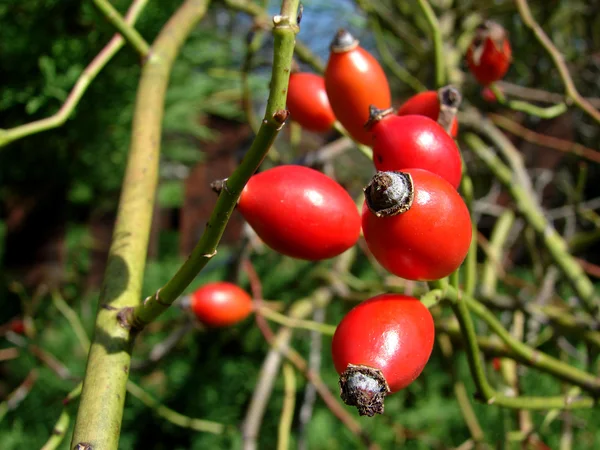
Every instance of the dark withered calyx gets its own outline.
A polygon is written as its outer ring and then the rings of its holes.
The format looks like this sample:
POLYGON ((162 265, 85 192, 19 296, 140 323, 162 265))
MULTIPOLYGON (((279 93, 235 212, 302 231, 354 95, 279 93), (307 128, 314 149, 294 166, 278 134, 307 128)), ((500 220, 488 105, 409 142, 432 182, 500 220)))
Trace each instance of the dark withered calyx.
POLYGON ((371 417, 377 414, 383 414, 384 410, 384 398, 391 392, 388 383, 380 370, 368 366, 348 364, 347 368, 340 376, 339 382, 341 394, 341 398, 348 406, 356 406, 360 416, 365 415, 371 417))
POLYGON ((378 172, 364 189, 365 199, 369 210, 378 217, 391 217, 408 211, 412 205, 414 198, 414 186, 411 174, 397 171, 386 171, 384 172, 378 172))

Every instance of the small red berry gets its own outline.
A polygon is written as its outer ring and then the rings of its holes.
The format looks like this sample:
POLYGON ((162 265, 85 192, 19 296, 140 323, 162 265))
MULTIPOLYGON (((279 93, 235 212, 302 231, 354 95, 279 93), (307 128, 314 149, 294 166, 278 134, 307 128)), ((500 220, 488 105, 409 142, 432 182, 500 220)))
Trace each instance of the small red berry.
POLYGON ((341 185, 322 173, 310 168, 294 165, 282 165, 252 176, 242 193, 238 205, 239 210, 247 221, 264 243, 279 253, 296 258, 308 260, 320 260, 334 257, 346 251, 356 243, 360 234, 360 215, 354 201, 341 185))
POLYGON ((248 293, 239 287, 229 282, 213 282, 205 285, 196 290, 192 295, 191 300, 191 309, 200 322, 209 327, 224 327, 233 325, 245 319, 252 311, 252 300, 248 293))
MULTIPOLYGON (((400 106, 397 112, 398 116, 411 115, 424 115, 439 123, 445 128, 446 123, 440 123, 441 101, 444 97, 446 90, 452 89, 454 88, 446 87, 436 91, 428 91, 419 93, 410 98, 400 106)), ((454 112, 450 120, 450 135, 454 138, 458 135, 458 120, 454 112)))
POLYGON ((318 132, 324 132, 329 130, 333 125, 336 119, 329 102, 325 88, 324 78, 316 74, 296 72, 291 74, 290 77, 287 98, 287 108, 290 112, 290 117, 304 128, 311 131, 318 132))
POLYGON ((371 145, 371 134, 363 127, 369 118, 369 106, 374 105, 378 108, 385 109, 391 107, 391 93, 385 73, 377 60, 359 45, 358 41, 348 32, 344 30, 339 30, 331 45, 331 52, 325 72, 325 84, 328 97, 336 117, 355 140, 366 145, 371 145))
POLYGON ((501 358, 497 357, 495 357, 492 359, 492 363, 493 369, 497 372, 499 372, 501 369, 501 358))
POLYGON ((511 61, 511 47, 505 29, 500 25, 492 21, 487 21, 477 28, 475 36, 470 46, 467 51, 466 58, 470 70, 479 83, 485 86, 503 78, 509 68, 511 61))
POLYGON ((432 173, 421 169, 408 169, 401 172, 378 172, 365 189, 365 204, 363 208, 362 226, 366 243, 376 260, 391 273, 406 279, 423 281, 436 280, 449 275, 460 267, 468 252, 472 235, 472 228, 469 212, 464 202, 458 193, 447 181, 432 173))
POLYGON ((486 102, 493 103, 497 102, 497 98, 495 94, 490 88, 486 86, 482 89, 481 94, 483 98, 486 102))
POLYGON ((15 333, 17 334, 21 334, 21 335, 25 333, 25 325, 23 320, 19 318, 15 318, 10 321, 9 326, 10 330, 15 333))
POLYGON ((397 392, 412 383, 422 372, 432 352, 435 333, 434 322, 428 309, 417 298, 396 294, 382 294, 365 301, 354 308, 344 317, 336 329, 332 343, 332 354, 335 367, 340 376, 340 383, 342 400, 349 405, 357 406, 360 415, 382 414, 384 409, 383 401, 386 395, 397 392))
POLYGON ((413 168, 425 169, 446 179, 454 188, 458 188, 462 175, 462 159, 458 148, 455 142, 441 126, 430 118, 423 115, 415 115, 399 116, 391 114, 391 110, 385 111, 379 111, 374 109, 368 126, 373 134, 373 161, 377 171, 395 171, 413 168))

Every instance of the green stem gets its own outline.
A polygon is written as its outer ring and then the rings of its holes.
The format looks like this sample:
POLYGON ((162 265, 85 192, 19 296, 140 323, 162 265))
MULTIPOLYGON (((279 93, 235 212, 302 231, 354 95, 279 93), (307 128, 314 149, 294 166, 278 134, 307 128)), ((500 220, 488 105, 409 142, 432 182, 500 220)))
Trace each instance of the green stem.
MULTIPOLYGON (((472 295, 475 291, 477 280, 477 252, 478 248, 477 243, 477 224, 472 220, 472 237, 468 253, 464 264, 465 274, 465 284, 464 289, 467 294, 472 295)), ((461 183, 461 191, 472 218, 474 195, 473 181, 464 169, 461 183)))
MULTIPOLYGON (((467 307, 467 297, 450 288, 447 297, 452 303, 452 307, 459 322, 465 343, 468 361, 478 394, 484 402, 512 409, 535 410, 591 408, 595 406, 595 399, 588 397, 572 397, 566 396, 544 397, 530 397, 526 396, 510 397, 496 392, 490 385, 486 378, 485 371, 479 350, 476 332, 469 311, 469 310, 475 300, 469 299, 469 307, 467 307)), ((514 338, 500 325, 502 329, 510 338, 509 343, 514 344, 514 338)), ((559 361, 557 361, 571 371, 577 370, 559 361)))
POLYGON ((357 5, 370 15, 374 16, 379 19, 386 29, 387 29, 400 39, 400 41, 416 50, 419 55, 425 51, 424 46, 420 39, 410 31, 408 26, 402 26, 407 24, 406 22, 402 24, 389 8, 385 6, 382 2, 363 0, 357 0, 357 5))
MULTIPOLYGON (((61 108, 52 116, 6 130, 0 129, 0 148, 7 145, 12 142, 34 134, 60 127, 64 124, 73 112, 86 91, 98 74, 123 46, 125 42, 121 35, 117 34, 111 40, 100 52, 82 72, 61 108)), ((133 26, 149 0, 134 0, 131 5, 125 18, 126 23, 133 26)))
POLYGON ((146 392, 136 384, 131 381, 127 381, 127 392, 139 400, 145 405, 153 410, 159 416, 171 423, 177 426, 190 429, 195 431, 216 434, 222 434, 226 431, 226 426, 219 423, 190 417, 181 414, 163 405, 146 392))
POLYGON ((64 408, 60 415, 51 432, 51 436, 41 448, 41 450, 54 450, 58 448, 64 439, 70 423, 70 416, 66 408, 64 408))
POLYGON ((296 382, 295 371, 291 364, 287 362, 283 364, 284 394, 283 405, 278 430, 278 437, 277 450, 288 450, 289 448, 290 435, 294 414, 296 390, 296 382))
POLYGON ((114 26, 127 42, 130 45, 139 53, 143 60, 147 58, 150 51, 150 46, 133 26, 128 23, 112 5, 108 0, 93 0, 95 5, 103 14, 110 23, 114 26))
POLYGON ((372 160, 372 149, 369 147, 354 140, 354 139, 347 131, 340 122, 336 120, 334 123, 333 127, 337 132, 346 137, 354 141, 356 146, 360 152, 370 160, 372 160))
POLYGON ((282 14, 273 17, 274 57, 269 97, 265 114, 260 128, 250 148, 240 164, 225 183, 204 232, 189 258, 163 287, 132 310, 123 311, 127 321, 135 330, 139 330, 162 314, 180 295, 216 253, 219 242, 244 186, 260 165, 286 120, 289 113, 285 110, 287 90, 296 35, 299 29, 296 23, 296 13, 299 1, 295 0, 291 1, 283 0, 281 10, 282 14))
POLYGON ((79 383, 65 398, 63 401, 64 406, 60 416, 54 426, 50 437, 41 449, 42 450, 54 450, 60 446, 66 435, 70 422, 70 416, 67 408, 70 402, 80 396, 82 388, 82 383, 79 383))
POLYGON ((52 291, 52 297, 53 303, 55 306, 68 321, 76 336, 80 345, 85 353, 89 352, 90 341, 78 315, 65 301, 58 291, 52 291))
POLYGON ((545 119, 550 119, 558 116, 566 112, 568 108, 565 103, 558 103, 558 104, 546 107, 540 107, 524 101, 516 100, 508 100, 500 88, 495 83, 491 83, 488 87, 494 94, 499 104, 500 104, 516 111, 524 112, 530 115, 545 119))
POLYGON ((482 272, 481 293, 485 298, 491 298, 495 295, 497 283, 499 267, 502 267, 503 247, 508 237, 514 223, 515 218, 514 213, 510 210, 505 210, 498 219, 492 231, 489 243, 487 258, 482 272))
MULTIPOLYGON (((472 324, 470 317, 465 317, 465 311, 471 311, 487 324, 490 328, 519 359, 530 361, 532 366, 561 379, 581 387, 595 395, 600 394, 600 378, 576 368, 546 354, 534 349, 514 338, 485 306, 473 298, 449 287, 444 297, 451 302, 469 346, 477 346, 477 337, 474 330, 468 329, 472 324)), ((479 367, 480 362, 472 367, 473 373, 478 375, 480 368, 483 372, 483 366, 479 367)), ((487 387, 478 384, 478 388, 485 397, 490 398, 485 394, 487 387)))
POLYGON ((399 64, 386 43, 386 39, 379 23, 379 19, 373 16, 369 23, 370 23, 376 42, 377 49, 383 61, 392 73, 394 76, 417 92, 425 91, 427 90, 426 86, 410 73, 406 68, 399 64))
POLYGON ((528 28, 532 30, 538 41, 544 48, 553 61, 556 68, 565 87, 565 93, 568 98, 597 122, 600 123, 600 112, 591 105, 589 101, 582 97, 577 90, 574 83, 562 54, 554 45, 551 40, 535 20, 529 7, 527 0, 515 0, 520 15, 523 22, 528 28))
POLYGON ((205 14, 209 0, 186 0, 162 29, 152 47, 151 56, 143 67, 136 102, 129 158, 111 246, 96 321, 94 337, 88 359, 81 400, 75 426, 71 449, 82 443, 89 443, 96 449, 108 450, 117 449, 134 335, 121 324, 117 317, 120 309, 140 304, 142 282, 157 182, 164 101, 170 72, 177 54, 194 26, 205 14))
POLYGON ((517 181, 513 175, 513 171, 503 163, 497 155, 476 135, 467 132, 463 138, 475 154, 486 163, 487 167, 511 194, 522 216, 543 241, 554 261, 568 280, 589 312, 598 320, 599 316, 599 306, 592 283, 576 260, 569 253, 567 243, 548 221, 542 211, 529 187, 523 183, 518 174, 525 171, 521 161, 517 157, 512 160, 514 170, 517 175, 517 181))
POLYGON ((511 100, 505 104, 511 109, 515 111, 526 112, 524 113, 544 119, 551 119, 560 116, 568 110, 567 104, 563 103, 558 104, 547 107, 539 107, 523 101, 511 100))
POLYGON ((439 23, 435 14, 431 6, 427 0, 416 0, 419 7, 425 18, 429 28, 433 42, 434 47, 435 67, 436 88, 442 88, 446 83, 446 78, 444 54, 442 35, 439 23))
POLYGON ((267 307, 261 307, 259 310, 260 314, 270 320, 290 328, 298 328, 307 330, 316 331, 325 335, 332 336, 335 332, 337 326, 324 324, 308 320, 299 319, 295 319, 286 315, 277 312, 267 307))

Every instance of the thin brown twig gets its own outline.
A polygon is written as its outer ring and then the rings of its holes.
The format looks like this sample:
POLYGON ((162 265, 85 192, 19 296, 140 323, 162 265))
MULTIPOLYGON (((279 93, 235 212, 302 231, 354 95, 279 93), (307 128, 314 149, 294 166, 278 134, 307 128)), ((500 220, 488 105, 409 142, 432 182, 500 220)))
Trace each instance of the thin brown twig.
POLYGON ((32 369, 18 387, 11 392, 4 401, 0 403, 0 422, 8 412, 17 408, 25 399, 28 396, 36 382, 38 377, 38 373, 37 369, 32 369))
POLYGON ((526 141, 535 144, 555 150, 567 153, 572 153, 581 157, 600 164, 600 152, 577 143, 550 136, 535 132, 502 115, 491 113, 487 115, 497 126, 515 135, 520 137, 526 141))
POLYGON ((600 124, 600 112, 596 109, 584 98, 579 93, 569 72, 563 56, 540 26, 534 19, 528 4, 527 0, 515 0, 518 9, 524 24, 533 31, 537 39, 552 59, 559 73, 564 85, 567 99, 571 101, 596 121, 600 124))
MULTIPOLYGON (((502 80, 495 83, 500 89, 503 92, 512 97, 517 97, 523 100, 546 103, 551 103, 555 104, 565 102, 565 98, 564 94, 556 93, 534 88, 522 86, 502 80)), ((600 109, 600 98, 587 98, 587 101, 595 107, 600 109)))

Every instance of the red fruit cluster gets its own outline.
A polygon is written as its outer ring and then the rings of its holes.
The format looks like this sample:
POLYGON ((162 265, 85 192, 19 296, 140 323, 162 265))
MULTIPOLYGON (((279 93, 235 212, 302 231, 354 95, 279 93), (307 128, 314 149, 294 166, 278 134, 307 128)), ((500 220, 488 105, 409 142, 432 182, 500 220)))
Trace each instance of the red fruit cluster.
MULTIPOLYGON (((472 239, 472 225, 468 209, 457 191, 462 176, 462 159, 454 138, 458 131, 456 113, 461 101, 460 93, 451 86, 418 94, 408 100, 394 113, 388 81, 379 63, 346 30, 340 30, 333 40, 324 78, 310 73, 292 73, 286 102, 292 119, 308 130, 322 132, 329 130, 337 119, 356 141, 372 147, 375 175, 364 190, 365 200, 361 217, 352 199, 342 186, 318 171, 301 166, 287 165, 271 168, 250 178, 239 199, 238 209, 264 243, 279 253, 296 258, 315 261, 338 256, 357 242, 362 227, 366 243, 376 260, 391 273, 406 279, 424 281, 436 280, 448 276, 459 268, 466 256, 472 239)), ((427 308, 416 298, 393 294, 382 294, 364 302, 349 312, 341 321, 333 337, 332 354, 336 369, 339 373, 342 398, 348 405, 356 405, 361 415, 382 414, 384 397, 406 387, 420 375, 431 354, 434 338, 433 320, 427 308)), ((234 285, 219 283, 203 287, 193 295, 192 309, 203 322, 212 326, 232 324, 246 317, 252 310, 249 296, 234 285), (217 304, 227 312, 217 311, 217 304)), ((510 45, 496 25, 487 22, 480 29, 467 55, 468 64, 479 82, 487 84, 504 76, 510 60, 510 45)))

